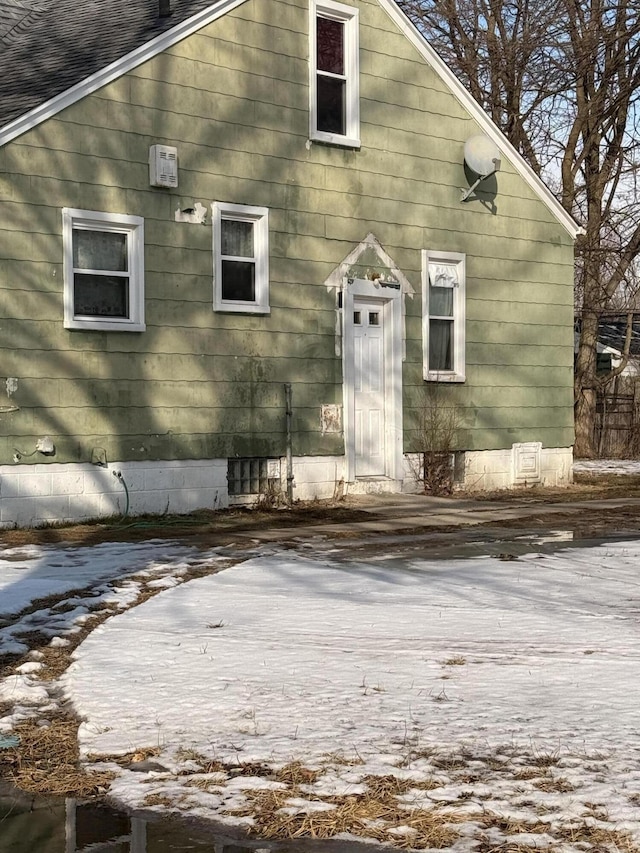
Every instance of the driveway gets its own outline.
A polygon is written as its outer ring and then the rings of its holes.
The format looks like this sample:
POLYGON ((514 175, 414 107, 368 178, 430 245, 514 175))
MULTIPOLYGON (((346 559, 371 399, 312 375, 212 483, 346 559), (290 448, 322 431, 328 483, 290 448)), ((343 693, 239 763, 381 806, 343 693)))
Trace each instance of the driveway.
MULTIPOLYGON (((25 766, 45 728, 63 743, 70 727, 80 752, 81 775, 67 755, 66 775, 48 766, 44 782, 85 786, 84 794, 103 789, 129 808, 188 815, 268 838, 359 837, 401 846, 457 850, 600 849, 639 850, 640 774, 637 730, 640 592, 638 577, 640 542, 628 537, 578 548, 568 528, 533 533, 542 509, 520 498, 500 503, 407 499, 375 500, 351 523, 241 530, 225 544, 211 547, 169 540, 89 545, 23 545, 1 551, 4 621, 0 636, 13 662, 0 687, 0 737, 20 737, 20 745, 0 751, 8 773, 25 766)), ((615 515, 629 527, 636 510, 633 499, 589 506, 592 519, 615 515)), ((585 521, 585 508, 566 501, 548 517, 585 521)))

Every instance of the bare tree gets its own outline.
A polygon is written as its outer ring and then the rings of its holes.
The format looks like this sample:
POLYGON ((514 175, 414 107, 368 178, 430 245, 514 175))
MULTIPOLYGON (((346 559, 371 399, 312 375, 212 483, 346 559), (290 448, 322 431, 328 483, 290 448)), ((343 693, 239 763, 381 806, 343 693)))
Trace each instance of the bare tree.
MULTIPOLYGON (((576 246, 576 309, 581 321, 574 385, 576 436, 576 456, 595 456, 594 434, 597 390, 607 379, 596 376, 598 328, 601 317, 614 309, 627 312, 636 306, 635 268, 640 251, 640 206, 637 201, 636 182, 640 173, 640 4, 635 0, 483 0, 400 0, 400 5, 460 77, 521 154, 556 193, 564 208, 585 226, 576 246)), ((628 347, 617 373, 625 367, 628 347)))

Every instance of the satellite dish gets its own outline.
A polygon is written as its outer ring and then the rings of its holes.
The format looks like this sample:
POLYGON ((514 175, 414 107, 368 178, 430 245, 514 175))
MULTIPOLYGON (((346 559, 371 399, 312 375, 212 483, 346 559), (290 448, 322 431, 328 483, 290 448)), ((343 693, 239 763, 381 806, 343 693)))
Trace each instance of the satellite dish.
POLYGON ((501 163, 500 151, 493 141, 484 135, 475 135, 467 140, 464 147, 464 159, 469 168, 476 174, 484 177, 494 173, 500 169, 501 163))
POLYGON ((467 201, 478 185, 488 177, 501 169, 501 157, 499 149, 491 139, 483 134, 479 134, 469 138, 464 145, 464 160, 467 167, 479 177, 467 191, 463 191, 462 201, 467 201))

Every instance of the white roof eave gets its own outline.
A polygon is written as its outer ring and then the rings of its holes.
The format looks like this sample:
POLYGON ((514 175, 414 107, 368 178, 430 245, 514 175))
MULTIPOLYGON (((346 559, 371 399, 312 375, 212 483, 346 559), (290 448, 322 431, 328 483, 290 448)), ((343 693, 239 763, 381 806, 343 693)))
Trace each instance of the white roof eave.
POLYGON ((14 120, 0 129, 0 147, 53 116, 62 110, 117 79, 128 72, 244 3, 247 0, 219 0, 205 9, 144 44, 40 105, 14 120))

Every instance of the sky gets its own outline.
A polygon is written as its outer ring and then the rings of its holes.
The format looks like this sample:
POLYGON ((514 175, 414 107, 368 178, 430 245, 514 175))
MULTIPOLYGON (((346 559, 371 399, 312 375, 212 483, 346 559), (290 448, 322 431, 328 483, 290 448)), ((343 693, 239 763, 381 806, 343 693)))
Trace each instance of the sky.
POLYGON ((13 713, 0 720, 0 735, 22 719, 49 715, 61 701, 69 701, 81 719, 78 743, 87 766, 116 773, 111 792, 126 807, 165 810, 250 827, 266 796, 277 802, 278 813, 301 822, 306 816, 327 815, 346 797, 367 793, 374 777, 399 780, 395 820, 361 824, 359 833, 412 841, 411 815, 437 810, 452 822, 453 839, 447 848, 458 853, 475 850, 480 838, 497 846, 517 838, 519 844, 570 852, 598 833, 626 833, 640 845, 640 679, 640 540, 522 553, 432 560, 423 552, 346 558, 327 549, 304 556, 271 545, 230 561, 228 550, 199 551, 177 543, 108 544, 86 548, 36 547, 0 550, 0 649, 17 650, 21 627, 46 631, 52 645, 65 646, 98 601, 109 601, 120 611, 91 633, 75 651, 69 668, 53 686, 39 681, 40 656, 32 652, 20 671, 0 682, 0 701, 15 702, 13 713), (306 783, 283 781, 276 772, 299 762, 312 772, 306 783), (12 616, 49 591, 62 596, 60 605, 12 616), (160 594, 131 609, 142 582, 156 586, 160 594), (215 573, 184 583, 185 574, 195 566, 210 566, 215 573), (112 759, 133 752, 124 767, 112 759))

